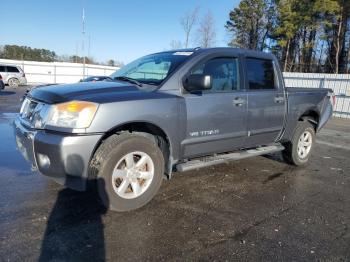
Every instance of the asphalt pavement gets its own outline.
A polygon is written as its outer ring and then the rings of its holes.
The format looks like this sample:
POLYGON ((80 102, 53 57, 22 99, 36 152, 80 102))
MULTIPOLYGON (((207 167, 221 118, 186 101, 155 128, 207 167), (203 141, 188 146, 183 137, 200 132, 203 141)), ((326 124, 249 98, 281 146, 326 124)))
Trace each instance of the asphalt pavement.
POLYGON ((332 119, 317 137, 317 143, 309 164, 305 167, 294 167, 283 163, 279 154, 242 160, 195 171, 174 174, 172 181, 164 181, 160 191, 155 198, 143 208, 128 213, 117 213, 104 209, 95 193, 77 192, 64 188, 47 178, 33 171, 16 149, 11 124, 20 106, 20 99, 26 88, 21 87, 16 90, 8 89, 0 93, 0 261, 135 261, 190 261, 194 260, 217 261, 350 261, 350 120, 332 119))

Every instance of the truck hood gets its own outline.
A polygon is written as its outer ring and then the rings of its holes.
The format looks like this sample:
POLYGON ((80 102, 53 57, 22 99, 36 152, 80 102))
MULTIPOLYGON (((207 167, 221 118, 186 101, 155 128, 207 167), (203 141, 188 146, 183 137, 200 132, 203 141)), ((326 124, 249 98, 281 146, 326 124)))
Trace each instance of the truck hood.
POLYGON ((28 96, 45 103, 52 104, 76 100, 81 100, 101 103, 110 101, 114 101, 131 96, 139 98, 145 96, 149 96, 149 94, 157 88, 148 86, 138 87, 128 83, 116 81, 114 82, 106 82, 102 81, 100 82, 90 82, 70 84, 41 86, 34 88, 28 93, 28 96))

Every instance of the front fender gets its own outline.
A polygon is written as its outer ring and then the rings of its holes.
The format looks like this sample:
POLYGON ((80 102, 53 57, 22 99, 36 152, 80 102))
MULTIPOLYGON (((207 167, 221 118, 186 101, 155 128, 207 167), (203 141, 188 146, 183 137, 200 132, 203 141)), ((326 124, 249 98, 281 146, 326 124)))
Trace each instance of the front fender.
POLYGON ((134 100, 132 101, 122 101, 111 103, 101 104, 91 126, 85 131, 88 133, 108 133, 121 126, 133 123, 149 123, 161 129, 166 135, 171 146, 171 151, 170 153, 175 160, 177 160, 180 152, 179 146, 180 134, 179 130, 183 130, 179 119, 177 98, 166 98, 164 99, 134 100))

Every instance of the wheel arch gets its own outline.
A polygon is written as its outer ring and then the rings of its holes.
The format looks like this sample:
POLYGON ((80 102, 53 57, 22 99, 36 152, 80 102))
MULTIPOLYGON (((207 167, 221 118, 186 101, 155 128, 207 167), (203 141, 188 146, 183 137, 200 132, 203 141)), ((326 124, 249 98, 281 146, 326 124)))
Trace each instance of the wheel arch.
POLYGON ((157 125, 151 122, 147 121, 133 121, 131 122, 124 123, 113 127, 106 132, 104 134, 96 145, 91 157, 90 162, 93 158, 96 151, 103 142, 105 140, 112 135, 117 134, 123 132, 138 133, 151 139, 154 139, 154 142, 158 145, 162 152, 164 157, 165 163, 165 173, 168 179, 171 178, 173 162, 172 153, 172 146, 171 141, 169 137, 165 131, 157 125))
POLYGON ((314 127, 316 132, 320 119, 320 115, 318 111, 319 110, 313 109, 315 108, 311 108, 302 113, 298 119, 298 121, 307 121, 311 123, 314 127))

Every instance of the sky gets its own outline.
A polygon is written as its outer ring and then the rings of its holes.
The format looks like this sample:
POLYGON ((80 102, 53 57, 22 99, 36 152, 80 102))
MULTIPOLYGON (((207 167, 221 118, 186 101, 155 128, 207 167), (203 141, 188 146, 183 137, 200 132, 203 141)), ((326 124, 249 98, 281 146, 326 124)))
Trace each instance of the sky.
MULTIPOLYGON (((199 20, 209 9, 214 16, 216 33, 216 46, 226 46, 229 38, 224 26, 229 17, 229 12, 238 5, 239 0, 140 0, 49 0, 18 0, 12 1, 0 0, 1 11, 0 28, 0 45, 11 44, 24 45, 36 48, 44 48, 54 51, 59 55, 75 55, 78 45, 78 55, 83 56, 82 47, 82 10, 84 5, 85 13, 85 55, 89 55, 99 62, 103 62, 112 59, 127 63, 143 55, 168 49, 172 40, 184 42, 184 33, 180 24, 180 18, 188 11, 199 6, 199 20), (90 37, 90 50, 88 47, 90 37)), ((191 45, 196 46, 194 42, 196 33, 194 28, 191 45)))

